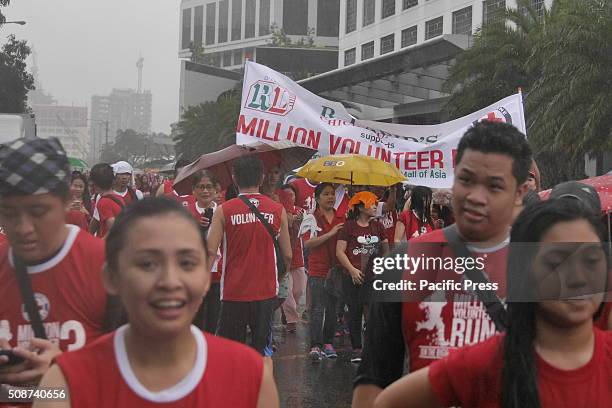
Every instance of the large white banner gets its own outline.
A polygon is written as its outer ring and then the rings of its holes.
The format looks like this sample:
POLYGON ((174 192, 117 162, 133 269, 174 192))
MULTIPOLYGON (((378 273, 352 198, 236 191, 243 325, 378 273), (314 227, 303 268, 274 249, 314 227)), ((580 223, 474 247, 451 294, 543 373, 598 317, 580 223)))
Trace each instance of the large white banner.
POLYGON ((240 114, 236 131, 236 144, 245 145, 264 142, 278 148, 297 146, 307 147, 318 151, 320 155, 328 155, 352 153, 375 157, 396 165, 408 178, 411 184, 423 185, 435 188, 448 188, 452 185, 455 153, 459 140, 469 126, 482 119, 511 123, 522 132, 526 132, 522 99, 520 94, 510 96, 486 108, 459 119, 436 125, 403 125, 355 119, 350 115, 342 104, 322 98, 310 92, 285 76, 265 66, 250 62, 246 62, 240 114))

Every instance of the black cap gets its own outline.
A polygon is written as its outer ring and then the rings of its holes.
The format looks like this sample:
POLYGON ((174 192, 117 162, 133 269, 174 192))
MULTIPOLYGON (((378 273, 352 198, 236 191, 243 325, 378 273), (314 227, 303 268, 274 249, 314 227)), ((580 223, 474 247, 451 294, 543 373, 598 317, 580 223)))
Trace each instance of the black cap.
POLYGON ((599 215, 602 210, 599 195, 594 187, 577 181, 567 181, 569 182, 564 182, 557 185, 553 188, 550 194, 550 199, 569 198, 577 199, 593 211, 594 214, 599 215))

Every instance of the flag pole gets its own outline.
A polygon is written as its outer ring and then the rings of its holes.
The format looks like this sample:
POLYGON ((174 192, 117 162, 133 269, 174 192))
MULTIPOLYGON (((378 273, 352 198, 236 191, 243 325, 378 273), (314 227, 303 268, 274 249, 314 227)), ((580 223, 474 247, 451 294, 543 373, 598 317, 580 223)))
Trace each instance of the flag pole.
POLYGON ((517 88, 520 101, 521 113, 521 119, 526 138, 527 136, 527 129, 525 117, 525 112, 523 96, 522 87, 517 87, 517 88))

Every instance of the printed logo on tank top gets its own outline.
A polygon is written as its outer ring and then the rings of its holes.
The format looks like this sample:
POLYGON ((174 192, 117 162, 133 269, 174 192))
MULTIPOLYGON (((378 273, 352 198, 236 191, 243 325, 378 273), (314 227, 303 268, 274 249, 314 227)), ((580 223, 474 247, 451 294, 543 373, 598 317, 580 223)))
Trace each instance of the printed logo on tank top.
POLYGON ((425 314, 424 319, 416 321, 416 333, 426 331, 425 344, 419 345, 419 358, 436 360, 446 357, 451 349, 479 343, 495 334, 495 326, 488 316, 482 303, 469 294, 454 294, 453 302, 437 301, 425 301, 418 304, 419 309, 425 314), (446 326, 450 323, 450 327, 446 326))
POLYGON ((394 227, 395 225, 394 219, 393 215, 391 211, 389 211, 384 213, 382 219, 381 217, 380 221, 386 230, 394 227))
POLYGON ((380 240, 378 236, 366 235, 361 235, 357 237, 357 243, 362 244, 354 249, 353 250, 353 255, 373 255, 375 252, 380 240))
MULTIPOLYGON (((75 320, 69 320, 62 323, 57 321, 51 322, 45 322, 51 311, 51 304, 48 298, 44 294, 36 292, 34 295, 47 337, 53 344, 59 346, 60 341, 74 340, 71 344, 67 346, 67 351, 79 349, 84 346, 86 341, 86 335, 85 330, 82 324, 75 320)), ((30 343, 31 339, 35 337, 31 324, 21 324, 17 325, 16 342, 17 346, 28 347, 30 343)), ((8 320, 0 320, 0 338, 5 338, 10 342, 13 338, 13 334, 8 320)), ((26 322, 30 322, 30 318, 26 310, 25 304, 21 304, 21 310, 22 316, 26 322)))
MULTIPOLYGON (((232 226, 238 225, 249 224, 253 223, 260 222, 259 218, 252 212, 248 210, 250 212, 243 214, 234 214, 230 215, 230 221, 232 226)), ((272 225, 274 224, 274 214, 269 213, 261 211, 261 213, 267 222, 272 225)), ((257 208, 259 207, 260 203, 258 199, 254 198, 250 198, 249 201, 257 208)))

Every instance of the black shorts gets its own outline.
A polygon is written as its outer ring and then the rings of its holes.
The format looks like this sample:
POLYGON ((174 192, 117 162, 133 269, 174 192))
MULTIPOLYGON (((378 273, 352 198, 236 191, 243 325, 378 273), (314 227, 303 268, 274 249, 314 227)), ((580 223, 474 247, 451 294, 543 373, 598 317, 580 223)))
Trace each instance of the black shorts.
POLYGON ((268 346, 271 334, 273 313, 278 306, 278 301, 275 296, 274 298, 258 301, 243 302, 235 301, 222 301, 218 325, 216 334, 223 337, 243 343, 246 343, 246 325, 250 327, 252 339, 251 347, 258 351, 262 355, 266 356, 266 346, 268 346))

